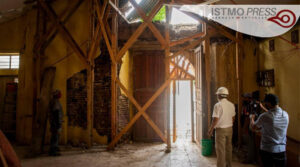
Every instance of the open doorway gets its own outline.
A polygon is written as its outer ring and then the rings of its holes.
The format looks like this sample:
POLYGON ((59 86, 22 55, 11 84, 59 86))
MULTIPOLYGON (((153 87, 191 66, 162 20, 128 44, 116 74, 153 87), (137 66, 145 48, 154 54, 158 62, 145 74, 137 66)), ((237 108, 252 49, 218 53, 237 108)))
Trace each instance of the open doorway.
POLYGON ((194 117, 195 119, 194 112, 194 86, 193 81, 189 80, 177 80, 172 84, 171 88, 172 92, 170 96, 170 116, 171 120, 170 123, 172 139, 172 142, 175 143, 178 141, 193 141, 194 127, 194 117))

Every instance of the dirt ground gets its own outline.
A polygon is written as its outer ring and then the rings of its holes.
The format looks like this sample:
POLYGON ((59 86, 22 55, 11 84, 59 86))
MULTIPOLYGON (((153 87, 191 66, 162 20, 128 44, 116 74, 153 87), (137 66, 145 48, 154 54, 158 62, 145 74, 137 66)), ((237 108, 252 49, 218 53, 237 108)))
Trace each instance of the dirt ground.
MULTIPOLYGON (((201 167, 211 167, 216 166, 216 157, 213 155, 209 157, 205 157, 201 155, 201 151, 199 147, 195 144, 186 140, 180 140, 175 143, 172 143, 172 149, 171 153, 165 153, 166 148, 166 144, 156 143, 140 143, 128 144, 122 145, 116 148, 115 151, 106 151, 104 147, 96 147, 92 149, 88 150, 82 150, 62 151, 62 156, 56 157, 50 157, 46 155, 37 158, 27 159, 22 159, 22 166, 25 167, 85 167, 122 167, 126 166, 131 167, 201 167)), ((254 167, 254 165, 245 165, 238 162, 236 158, 233 158, 233 167, 254 167)))

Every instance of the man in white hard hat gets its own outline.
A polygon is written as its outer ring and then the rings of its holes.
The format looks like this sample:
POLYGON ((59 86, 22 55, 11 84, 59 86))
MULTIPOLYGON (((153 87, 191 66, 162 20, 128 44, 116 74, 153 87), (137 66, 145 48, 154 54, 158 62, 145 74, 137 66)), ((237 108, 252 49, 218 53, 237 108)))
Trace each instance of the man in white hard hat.
POLYGON ((218 99, 218 103, 215 104, 212 117, 213 117, 213 120, 208 132, 209 138, 212 134, 214 129, 216 129, 216 133, 215 143, 217 158, 217 167, 231 167, 232 165, 232 128, 235 116, 235 109, 234 104, 227 100, 227 98, 229 94, 228 89, 224 87, 221 87, 217 90, 216 94, 218 99))

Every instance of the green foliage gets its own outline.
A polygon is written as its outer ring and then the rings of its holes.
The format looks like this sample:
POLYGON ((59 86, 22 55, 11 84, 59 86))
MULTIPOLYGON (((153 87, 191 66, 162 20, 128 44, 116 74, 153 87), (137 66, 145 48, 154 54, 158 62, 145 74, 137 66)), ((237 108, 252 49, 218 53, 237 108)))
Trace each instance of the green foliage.
POLYGON ((157 21, 161 21, 161 22, 166 20, 166 9, 164 5, 160 10, 155 16, 152 21, 154 22, 157 21))

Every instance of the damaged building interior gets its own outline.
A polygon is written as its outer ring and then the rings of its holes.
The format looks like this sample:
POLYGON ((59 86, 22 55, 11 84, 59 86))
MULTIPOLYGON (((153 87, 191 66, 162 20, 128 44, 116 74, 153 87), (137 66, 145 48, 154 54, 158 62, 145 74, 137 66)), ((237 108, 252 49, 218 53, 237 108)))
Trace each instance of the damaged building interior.
POLYGON ((285 33, 271 38, 260 38, 235 31, 205 17, 200 16, 188 11, 179 10, 181 6, 204 4, 208 5, 279 4, 300 5, 300 0, 120 0, 0 0, 0 166, 47 167, 79 166, 94 167, 130 166, 161 167, 205 167, 216 166, 217 160, 213 142, 206 148, 210 155, 203 153, 204 141, 214 141, 215 134, 211 138, 208 132, 213 119, 214 106, 218 101, 215 91, 220 87, 225 86, 229 92, 228 100, 234 104, 236 113, 233 125, 232 146, 233 161, 232 166, 240 167, 247 166, 262 166, 259 150, 261 133, 254 134, 255 162, 251 163, 244 162, 248 155, 249 147, 248 125, 244 118, 244 101, 249 93, 256 92, 260 101, 264 101, 264 96, 269 93, 276 94, 280 100, 279 105, 288 113, 289 119, 286 147, 287 166, 294 167, 300 166, 300 83, 300 46, 299 39, 300 23, 299 19, 291 29, 285 33), (61 128, 58 133, 60 156, 49 156, 48 151, 52 142, 50 116, 52 100, 56 95, 60 97, 59 102, 62 112, 61 128), (53 96, 55 89, 59 92, 53 96))

